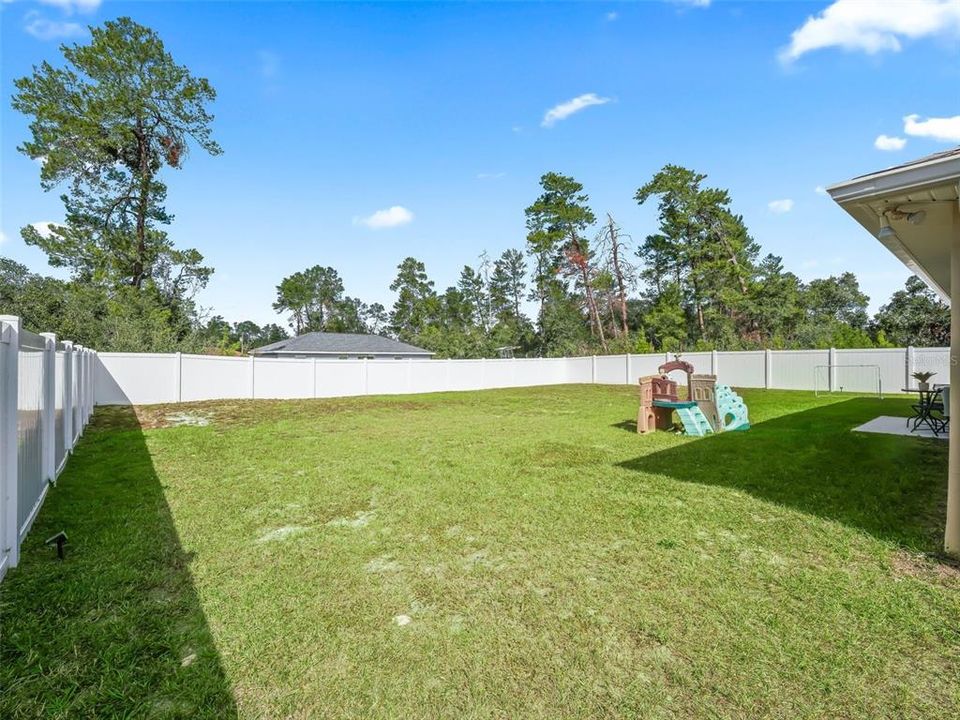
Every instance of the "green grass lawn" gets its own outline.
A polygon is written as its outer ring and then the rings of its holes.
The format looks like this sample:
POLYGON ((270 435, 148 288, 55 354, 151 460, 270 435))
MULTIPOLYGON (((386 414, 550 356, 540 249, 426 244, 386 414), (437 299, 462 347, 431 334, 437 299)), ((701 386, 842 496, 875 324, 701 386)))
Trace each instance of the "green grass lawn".
POLYGON ((25 544, 22 563, 0 586, 0 717, 372 718, 956 718, 960 712, 960 573, 939 556, 946 482, 947 444, 929 440, 850 433, 850 428, 880 414, 906 415, 909 400, 747 390, 753 430, 701 439, 635 433, 636 391, 627 387, 567 386, 436 395, 318 401, 205 403, 166 408, 100 409, 25 544), (209 418, 209 425, 164 427, 165 416, 179 411, 209 418), (62 528, 71 538, 64 563, 42 541, 62 528))

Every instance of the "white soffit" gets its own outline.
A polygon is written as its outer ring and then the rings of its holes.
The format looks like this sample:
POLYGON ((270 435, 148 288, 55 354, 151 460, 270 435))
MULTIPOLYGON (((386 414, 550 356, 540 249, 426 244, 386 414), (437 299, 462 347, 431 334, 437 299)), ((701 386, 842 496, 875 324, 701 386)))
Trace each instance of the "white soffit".
POLYGON ((950 254, 953 240, 960 232, 960 191, 960 147, 909 163, 860 177, 826 188, 834 200, 876 238, 881 228, 881 215, 885 213, 896 235, 882 238, 881 242, 905 265, 945 298, 950 296, 950 254), (906 214, 924 211, 923 221, 916 224, 908 222, 906 214))

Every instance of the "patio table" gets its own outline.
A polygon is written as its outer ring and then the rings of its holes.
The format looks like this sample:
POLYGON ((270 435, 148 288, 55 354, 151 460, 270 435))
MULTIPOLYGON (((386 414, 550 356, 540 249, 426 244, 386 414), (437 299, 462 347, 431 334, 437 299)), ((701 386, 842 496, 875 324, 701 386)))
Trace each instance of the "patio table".
POLYGON ((909 388, 902 388, 903 393, 919 393, 919 403, 912 405, 915 415, 907 420, 908 425, 912 422, 911 432, 915 432, 920 425, 925 425, 937 436, 945 430, 947 422, 945 418, 938 418, 931 413, 935 410, 943 410, 942 401, 937 402, 943 392, 941 387, 927 389, 909 388))

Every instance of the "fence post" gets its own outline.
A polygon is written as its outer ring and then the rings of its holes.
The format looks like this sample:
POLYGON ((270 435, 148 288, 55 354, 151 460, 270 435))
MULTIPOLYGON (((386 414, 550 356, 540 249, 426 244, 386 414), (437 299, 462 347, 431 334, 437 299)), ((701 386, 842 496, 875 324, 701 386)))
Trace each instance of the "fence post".
POLYGON ((175 390, 175 402, 180 404, 182 396, 182 353, 178 351, 175 354, 175 384, 174 386, 175 390))
POLYGON ((773 358, 771 349, 765 349, 765 366, 764 370, 765 372, 764 389, 770 389, 773 385, 773 367, 772 362, 773 358))
POLYGON ((255 399, 255 355, 251 354, 249 357, 249 379, 250 399, 255 399))
POLYGON ((363 358, 362 363, 362 372, 363 392, 364 396, 369 395, 369 370, 368 366, 369 360, 368 358, 363 358))
POLYGON ((93 373, 94 369, 93 360, 95 354, 93 350, 87 349, 87 395, 86 399, 87 417, 87 422, 90 422, 90 416, 93 415, 93 373))
POLYGON ((96 382, 100 365, 99 364, 99 357, 97 351, 91 351, 91 359, 90 359, 92 370, 90 378, 89 406, 91 417, 95 409, 96 403, 96 382))
POLYGON ((77 406, 79 413, 79 428, 81 435, 86 423, 86 407, 85 398, 86 394, 87 372, 86 357, 87 349, 82 346, 78 346, 79 350, 77 358, 78 365, 77 406))
POLYGON ((914 346, 908 346, 905 351, 905 381, 904 388, 910 388, 912 384, 915 365, 915 361, 914 346))
POLYGON ((80 380, 78 384, 78 388, 77 405, 79 409, 79 416, 81 435, 86 423, 86 388, 88 376, 87 357, 87 348, 81 346, 78 358, 80 380))
POLYGON ((87 369, 85 364, 86 350, 83 346, 77 345, 77 382, 76 387, 77 391, 76 402, 76 406, 78 413, 78 430, 81 435, 85 426, 85 390, 87 369))
POLYGON ((597 366, 597 359, 596 355, 591 355, 591 383, 596 385, 597 379, 597 372, 596 374, 597 366))
POLYGON ((94 351, 88 348, 86 354, 86 362, 87 368, 85 388, 85 397, 86 423, 89 423, 93 408, 93 393, 94 371, 94 351))
POLYGON ((10 567, 15 567, 19 560, 18 523, 17 511, 18 497, 18 375, 20 318, 12 316, 0 316, 0 384, 0 491, 2 495, 3 529, 2 546, 10 567))
POLYGON ((625 358, 625 375, 626 385, 630 385, 632 382, 630 360, 631 360, 631 356, 629 352, 627 352, 625 358))
POLYGON ((312 358, 312 398, 315 399, 317 398, 317 359, 314 355, 312 358))
POLYGON ((77 439, 82 436, 84 427, 83 406, 83 390, 85 379, 85 369, 83 364, 84 352, 84 346, 78 344, 74 346, 75 366, 76 375, 74 385, 76 392, 74 403, 74 409, 76 413, 76 423, 74 427, 75 437, 77 439))
POLYGON ((836 376, 836 348, 830 347, 828 354, 828 391, 833 392, 837 389, 836 376))
POLYGON ((44 479, 53 482, 55 478, 55 448, 56 444, 55 431, 56 375, 56 335, 52 333, 40 333, 46 340, 43 359, 43 394, 41 416, 41 449, 43 461, 42 470, 44 479))
POLYGON ((717 377, 718 371, 718 352, 715 350, 711 350, 711 374, 717 377))
POLYGON ((74 354, 73 343, 69 341, 64 341, 64 405, 63 409, 64 419, 63 428, 65 455, 73 450, 73 422, 74 374, 73 370, 74 354))

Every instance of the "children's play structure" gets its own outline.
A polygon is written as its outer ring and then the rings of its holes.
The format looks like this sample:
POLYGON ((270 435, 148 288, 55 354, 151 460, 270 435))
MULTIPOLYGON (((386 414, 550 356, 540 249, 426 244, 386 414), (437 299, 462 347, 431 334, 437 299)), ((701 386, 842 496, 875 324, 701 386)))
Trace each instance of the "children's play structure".
POLYGON ((675 360, 665 363, 658 368, 659 375, 640 377, 640 405, 637 421, 637 432, 642 434, 656 430, 669 430, 674 428, 673 416, 675 412, 686 435, 701 436, 722 431, 745 430, 750 428, 747 408, 742 398, 727 385, 717 384, 715 375, 695 374, 693 366, 676 356, 675 360), (677 382, 669 378, 669 373, 678 370, 685 372, 687 377, 687 400, 680 400, 677 391, 677 382))

